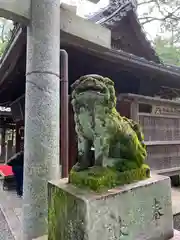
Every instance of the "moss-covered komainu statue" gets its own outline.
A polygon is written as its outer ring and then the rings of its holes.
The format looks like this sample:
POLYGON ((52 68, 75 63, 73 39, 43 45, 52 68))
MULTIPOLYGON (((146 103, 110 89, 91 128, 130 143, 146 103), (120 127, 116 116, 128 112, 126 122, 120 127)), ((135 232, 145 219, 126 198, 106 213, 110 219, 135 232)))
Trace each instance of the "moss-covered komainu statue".
POLYGON ((101 182, 107 180, 101 185, 104 185, 112 179, 113 184, 108 183, 108 187, 119 184, 141 179, 149 176, 149 169, 147 165, 144 165, 144 161, 147 155, 146 147, 143 141, 144 139, 140 126, 138 124, 131 120, 121 116, 116 110, 116 99, 114 85, 113 81, 108 78, 97 75, 86 75, 77 80, 72 86, 72 102, 77 135, 78 137, 78 163, 73 168, 70 174, 70 182, 80 185, 91 185, 90 188, 98 189, 101 182), (91 150, 94 147, 94 157, 92 157, 91 150))

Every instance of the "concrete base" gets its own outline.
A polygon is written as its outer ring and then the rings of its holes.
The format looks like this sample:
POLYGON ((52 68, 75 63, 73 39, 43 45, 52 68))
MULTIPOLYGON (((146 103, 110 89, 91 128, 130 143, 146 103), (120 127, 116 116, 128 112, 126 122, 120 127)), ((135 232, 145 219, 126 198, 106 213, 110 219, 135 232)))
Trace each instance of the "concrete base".
POLYGON ((114 239, 135 240, 167 240, 173 238, 173 221, 171 197, 171 191, 170 180, 168 177, 160 176, 152 176, 151 178, 140 182, 123 186, 119 188, 113 189, 103 194, 99 194, 87 192, 73 186, 67 183, 67 179, 65 179, 49 183, 49 240, 72 240, 76 239, 87 240, 97 240, 101 239, 106 240, 114 239))

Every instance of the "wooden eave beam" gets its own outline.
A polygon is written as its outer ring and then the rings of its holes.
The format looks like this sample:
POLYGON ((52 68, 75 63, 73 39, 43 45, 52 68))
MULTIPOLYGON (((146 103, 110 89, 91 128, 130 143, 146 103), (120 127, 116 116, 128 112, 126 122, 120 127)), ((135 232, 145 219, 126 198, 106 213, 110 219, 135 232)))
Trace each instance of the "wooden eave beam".
POLYGON ((73 46, 82 50, 82 51, 87 53, 91 55, 105 60, 108 62, 119 64, 123 65, 137 69, 141 69, 147 72, 148 75, 151 71, 152 77, 156 77, 157 75, 163 77, 176 79, 179 83, 180 85, 179 77, 180 79, 180 69, 174 67, 170 67, 165 65, 154 63, 156 62, 151 62, 143 58, 138 57, 132 54, 127 53, 123 51, 119 51, 112 49, 107 48, 100 46, 94 46, 94 44, 88 44, 88 48, 87 50, 87 45, 83 45, 78 42, 72 40, 74 39, 69 39, 69 42, 67 38, 66 39, 62 39, 61 41, 62 45, 63 43, 67 46, 73 46))
MULTIPOLYGON (((150 62, 144 59, 128 53, 122 51, 118 51, 105 47, 99 45, 94 42, 85 41, 84 39, 81 39, 76 36, 72 36, 62 31, 61 38, 61 44, 66 44, 66 46, 73 46, 78 49, 78 48, 87 53, 91 55, 112 63, 116 63, 117 67, 121 64, 121 70, 123 65, 127 67, 132 68, 146 72, 154 77, 160 76, 167 79, 169 78, 172 83, 173 79, 180 87, 179 77, 180 79, 180 70, 173 67, 170 67, 159 64, 153 63, 155 62, 150 62)), ((2 62, 0 65, 0 89, 2 84, 5 79, 13 70, 15 66, 15 60, 12 64, 12 59, 15 58, 16 54, 21 54, 23 50, 23 45, 26 44, 26 38, 21 29, 17 35, 2 62), (4 74, 6 76, 3 78, 4 74)), ((16 61, 17 63, 17 58, 16 61)))

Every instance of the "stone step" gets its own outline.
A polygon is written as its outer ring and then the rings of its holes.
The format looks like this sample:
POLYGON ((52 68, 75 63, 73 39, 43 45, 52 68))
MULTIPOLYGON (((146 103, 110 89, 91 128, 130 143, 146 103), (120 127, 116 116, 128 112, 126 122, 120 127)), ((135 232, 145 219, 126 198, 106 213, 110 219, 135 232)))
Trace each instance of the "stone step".
POLYGON ((174 230, 174 237, 169 240, 180 240, 180 231, 174 230))

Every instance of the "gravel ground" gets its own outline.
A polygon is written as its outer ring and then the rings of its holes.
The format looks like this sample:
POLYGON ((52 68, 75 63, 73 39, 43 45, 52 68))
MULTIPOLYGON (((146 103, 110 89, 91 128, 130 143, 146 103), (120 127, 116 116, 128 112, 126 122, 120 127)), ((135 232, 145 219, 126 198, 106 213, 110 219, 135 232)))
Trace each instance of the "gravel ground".
POLYGON ((0 211, 0 240, 15 240, 13 236, 14 235, 12 235, 7 223, 3 214, 1 210, 0 211))

